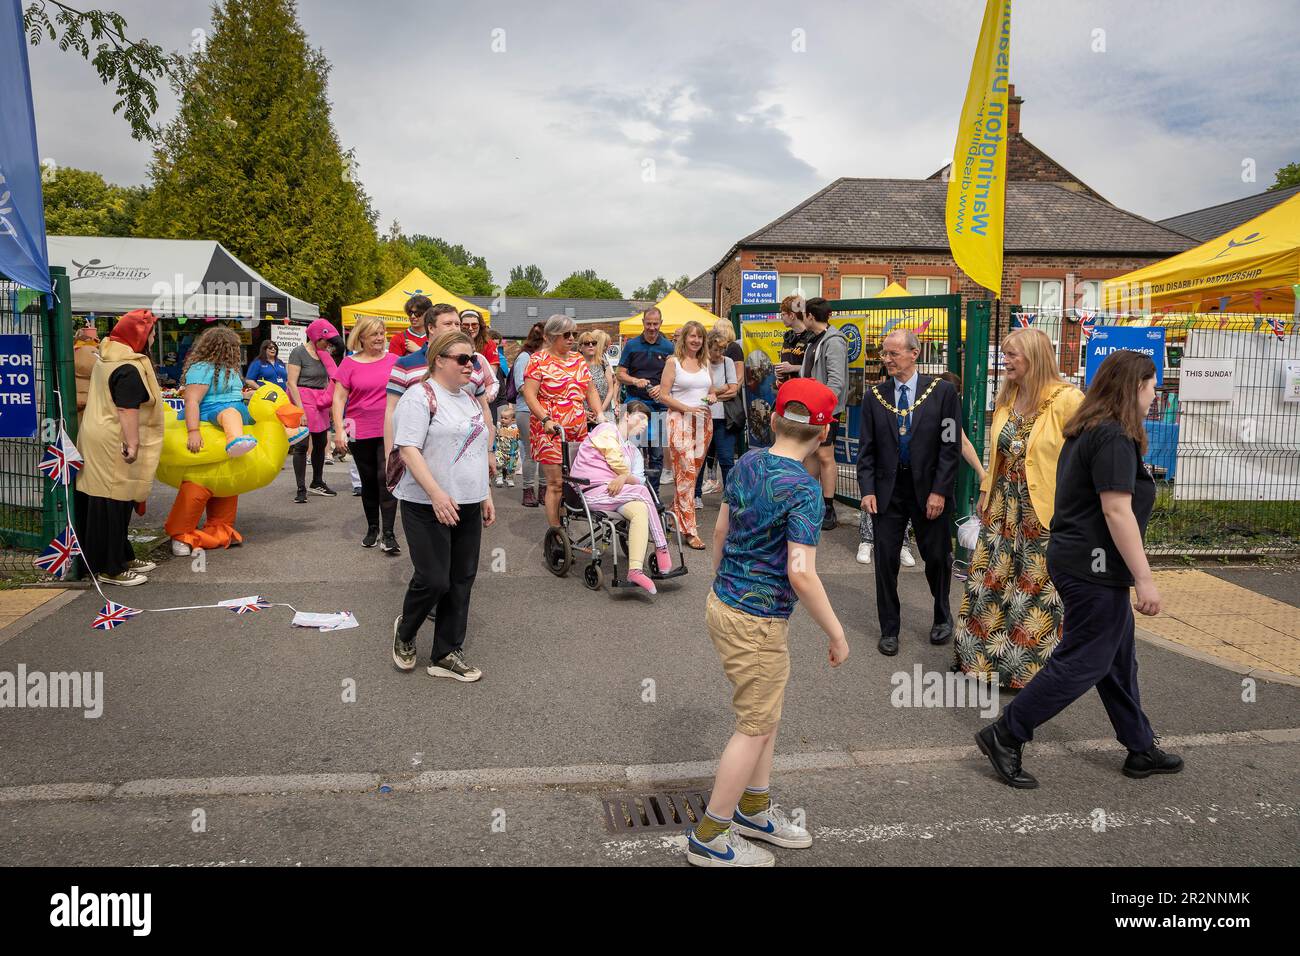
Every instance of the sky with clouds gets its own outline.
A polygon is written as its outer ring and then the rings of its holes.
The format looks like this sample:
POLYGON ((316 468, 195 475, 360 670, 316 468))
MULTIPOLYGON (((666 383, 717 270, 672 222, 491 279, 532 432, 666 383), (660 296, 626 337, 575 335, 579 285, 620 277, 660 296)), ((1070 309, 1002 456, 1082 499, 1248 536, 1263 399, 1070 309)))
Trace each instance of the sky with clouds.
MULTIPOLYGON (((514 264, 537 262, 553 283, 575 269, 593 268, 628 293, 655 276, 696 275, 715 264, 736 242, 839 176, 924 178, 949 160, 983 4, 974 0, 805 0, 801 2, 455 3, 408 0, 299 0, 299 18, 309 38, 331 61, 330 94, 338 137, 355 155, 383 228, 396 218, 405 231, 439 235, 484 256, 500 282, 514 264)), ((1294 0, 1247 0, 1231 5, 1193 0, 1018 0, 1013 12, 1012 80, 1024 99, 1024 135, 1113 203, 1150 218, 1161 218, 1263 191, 1279 166, 1300 160, 1300 59, 1293 32, 1299 10, 1294 0), (1254 160, 1257 182, 1242 181, 1245 160, 1254 160)), ((123 185, 146 182, 149 148, 133 140, 91 65, 47 42, 30 51, 41 155, 61 165, 92 169, 123 185)), ((210 5, 200 0, 86 0, 122 12, 132 35, 181 51, 210 23, 210 5)), ((166 94, 159 117, 170 118, 175 101, 166 94)))

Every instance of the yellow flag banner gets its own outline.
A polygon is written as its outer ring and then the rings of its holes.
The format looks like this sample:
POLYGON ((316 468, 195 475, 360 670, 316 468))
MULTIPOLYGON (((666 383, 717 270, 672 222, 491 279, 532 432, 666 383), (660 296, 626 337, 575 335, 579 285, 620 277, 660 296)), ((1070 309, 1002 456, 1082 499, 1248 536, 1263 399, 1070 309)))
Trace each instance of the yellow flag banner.
POLYGON ((1011 0, 988 0, 975 52, 967 92, 962 111, 947 191, 946 224, 950 248, 957 265, 974 280, 1000 297, 1003 266, 1009 70, 1010 56, 1011 0))

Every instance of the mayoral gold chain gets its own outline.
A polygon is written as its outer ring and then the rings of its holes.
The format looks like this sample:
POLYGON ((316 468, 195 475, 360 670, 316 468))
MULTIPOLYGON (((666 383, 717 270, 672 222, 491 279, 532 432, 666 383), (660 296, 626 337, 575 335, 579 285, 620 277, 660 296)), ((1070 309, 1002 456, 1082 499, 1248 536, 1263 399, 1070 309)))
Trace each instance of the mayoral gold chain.
POLYGON ((899 436, 906 436, 912 413, 921 406, 942 380, 935 378, 918 400, 906 409, 900 409, 886 401, 879 392, 879 386, 873 386, 871 391, 879 403, 898 418, 907 420, 898 426, 899 436))

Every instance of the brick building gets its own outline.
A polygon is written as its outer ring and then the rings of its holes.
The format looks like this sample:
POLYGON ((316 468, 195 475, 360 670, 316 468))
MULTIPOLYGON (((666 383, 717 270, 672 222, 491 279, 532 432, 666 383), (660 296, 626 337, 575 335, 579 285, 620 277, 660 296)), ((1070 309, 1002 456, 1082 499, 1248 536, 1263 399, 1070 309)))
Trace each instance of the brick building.
MULTIPOLYGON (((949 249, 945 220, 947 166, 923 180, 858 178, 839 178, 785 214, 735 243, 713 268, 713 310, 724 317, 740 299, 742 270, 775 270, 779 276, 779 298, 798 290, 807 297, 870 298, 895 281, 914 294, 960 294, 964 300, 988 295, 956 266, 949 249)), ((1005 323, 1009 304, 1021 304, 1040 313, 1038 323, 1058 344, 1063 371, 1078 363, 1079 329, 1061 310, 1098 308, 1102 281, 1181 252, 1197 244, 1187 236, 1113 205, 1024 138, 1020 130, 1021 99, 1011 89, 1004 270, 1001 296, 1005 323)))

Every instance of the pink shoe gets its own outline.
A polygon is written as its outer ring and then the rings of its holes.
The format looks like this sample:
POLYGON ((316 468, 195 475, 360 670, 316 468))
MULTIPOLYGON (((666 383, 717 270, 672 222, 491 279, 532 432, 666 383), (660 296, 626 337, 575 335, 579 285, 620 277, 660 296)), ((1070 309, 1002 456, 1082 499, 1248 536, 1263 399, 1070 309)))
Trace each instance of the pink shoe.
POLYGON ((672 570, 672 560, 670 552, 665 548, 661 549, 657 549, 655 555, 659 572, 665 574, 672 570))
POLYGON ((227 443, 226 448, 228 456, 233 459, 241 456, 251 451, 256 448, 258 443, 256 438, 247 435, 238 437, 227 443))
POLYGON ((626 577, 627 582, 634 584, 642 588, 652 595, 657 594, 657 590, 653 582, 641 569, 629 571, 626 577))

